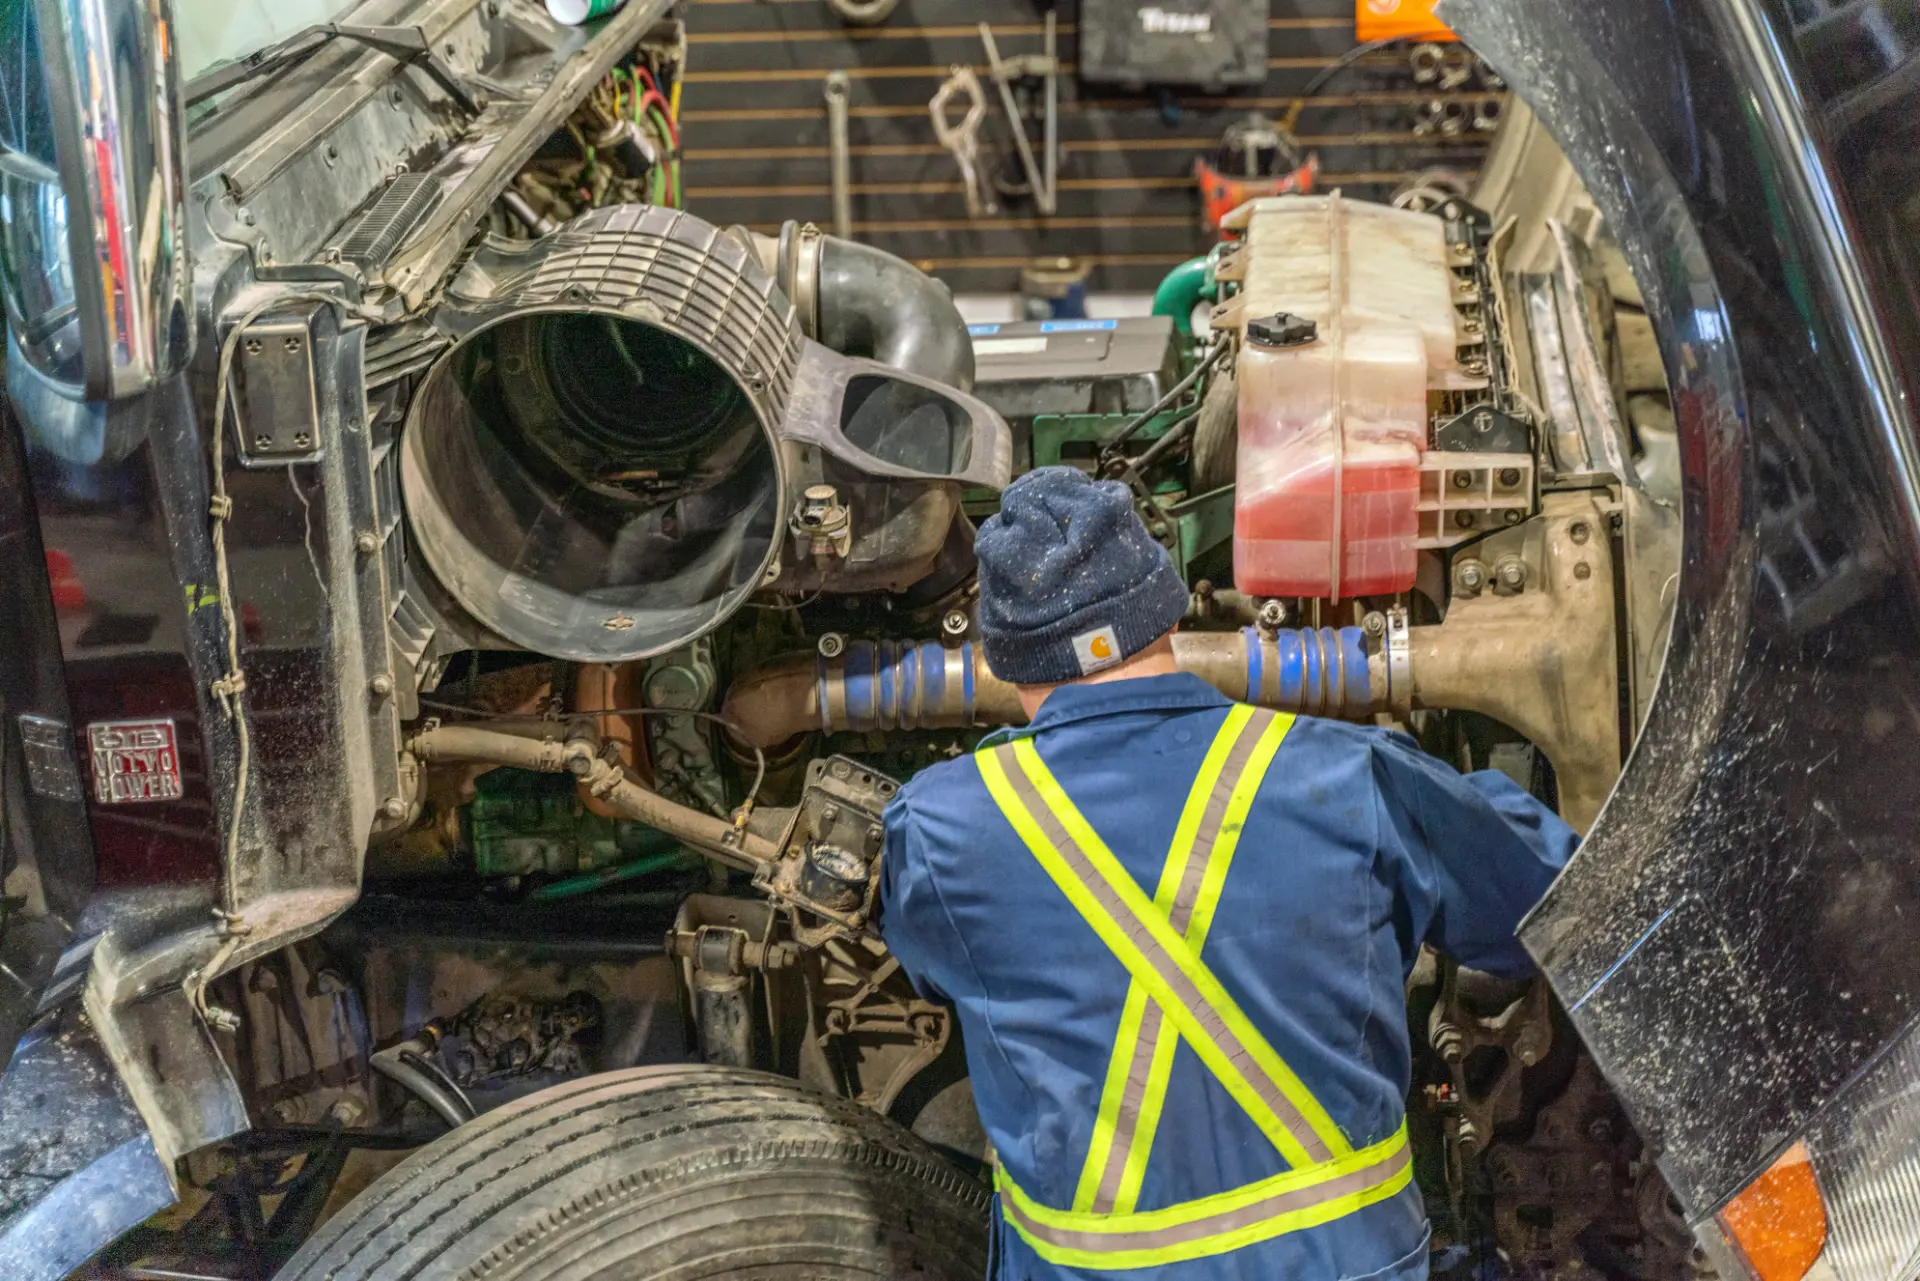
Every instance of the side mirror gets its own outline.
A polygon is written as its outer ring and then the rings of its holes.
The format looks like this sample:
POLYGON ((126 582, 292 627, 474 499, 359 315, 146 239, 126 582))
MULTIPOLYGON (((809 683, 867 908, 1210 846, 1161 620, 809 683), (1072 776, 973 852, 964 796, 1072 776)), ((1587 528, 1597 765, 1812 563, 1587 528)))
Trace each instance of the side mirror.
POLYGON ((177 61, 177 34, 168 0, 29 0, 0 7, 0 47, 10 51, 0 84, 14 109, 0 116, 0 272, 11 339, 26 362, 64 394, 91 402, 135 397, 182 369, 192 355, 194 330, 185 208, 184 126, 177 61))

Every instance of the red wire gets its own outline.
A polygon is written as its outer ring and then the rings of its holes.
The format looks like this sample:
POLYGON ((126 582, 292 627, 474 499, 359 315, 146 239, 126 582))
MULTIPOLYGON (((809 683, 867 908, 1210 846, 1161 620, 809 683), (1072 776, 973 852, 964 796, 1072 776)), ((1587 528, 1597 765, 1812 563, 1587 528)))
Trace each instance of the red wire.
POLYGON ((642 97, 642 109, 651 104, 656 104, 668 131, 671 144, 677 151, 680 143, 680 137, 677 125, 674 121, 668 104, 656 91, 648 90, 642 97))

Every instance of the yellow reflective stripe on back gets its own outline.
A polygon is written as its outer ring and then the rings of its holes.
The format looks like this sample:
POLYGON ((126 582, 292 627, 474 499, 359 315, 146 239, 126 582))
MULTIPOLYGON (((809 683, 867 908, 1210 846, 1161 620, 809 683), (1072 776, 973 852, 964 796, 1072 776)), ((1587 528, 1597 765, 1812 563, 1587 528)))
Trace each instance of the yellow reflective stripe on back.
MULTIPOLYGON (((1122 1124, 1123 1105, 1133 1104, 1132 1112, 1138 1113, 1137 1092, 1144 1083, 1133 1080, 1142 1054, 1143 1030, 1153 1033, 1143 1053, 1154 1059, 1160 1036, 1172 1035, 1157 1008, 1148 1005, 1145 989, 1131 979, 1122 1017, 1110 1058, 1092 1138, 1074 1199, 1077 1210, 1108 1209, 1111 1205, 1095 1205, 1115 1159, 1131 1166, 1138 1143, 1138 1127, 1122 1124), (1122 1152, 1114 1152, 1115 1135, 1124 1128, 1122 1152)), ((1170 912, 1187 873, 1195 842, 1207 813, 1210 797, 1241 733, 1254 715, 1254 708, 1238 704, 1229 711, 1207 752, 1179 819, 1153 903, 1164 914, 1170 912)), ((1189 934, 1197 949, 1200 941, 1189 934)))
POLYGON ((1090 1210, 1111 1156, 1119 1112, 1127 1094, 1135 1047, 1140 1040, 1143 1021, 1157 1011, 1140 983, 1130 980, 1113 1051, 1111 1055, 1089 1149, 1073 1202, 1075 1210, 1090 1210))
POLYGON ((1335 1220, 1396 1195, 1412 1181, 1412 1165, 1404 1123, 1385 1141, 1311 1167, 1286 1171, 1244 1187, 1150 1212, 1126 1214, 1091 1214, 1055 1210, 1036 1203, 1000 1168, 994 1176, 1004 1217, 1044 1260, 1063 1266, 1113 1270, 1163 1266, 1222 1253, 1335 1220))
POLYGON ((1130 1213, 1136 1208, 1154 1138, 1163 1109, 1173 1064, 1180 1037, 1175 1027, 1163 1018, 1151 1043, 1149 1073, 1135 1128, 1133 1141, 1128 1150, 1113 1208, 1117 1213, 1130 1213))
MULTIPOLYGON (((1294 721, 1291 716, 1265 714, 1265 722, 1239 770, 1216 830, 1211 834, 1203 877, 1184 936, 1197 958, 1200 954, 1221 898, 1239 838, 1266 773, 1294 721)), ((1142 1097, 1113 1210, 1124 1213, 1135 1209, 1162 1109, 1179 1036, 1171 1023, 1161 1020, 1151 1051, 1152 1065, 1142 1097)))
POLYGON ((1146 987, 1217 1078, 1293 1166, 1304 1166, 1351 1151, 1343 1135, 1180 936, 1176 935, 1065 796, 1030 742, 1023 740, 979 755, 977 761, 987 786, 1030 851, 1119 960, 1146 987))
MULTIPOLYGON (((1352 1151, 1343 1134, 1310 1092, 1246 1016, 1201 959, 1152 907, 1131 877, 1102 842, 1053 777, 1030 739, 1012 743, 1013 753, 1040 798, 1121 907, 1133 918, 1125 926, 1108 916, 1123 939, 1136 928, 1146 935, 1137 942, 1129 938, 1129 950, 1142 968, 1164 984, 1171 977, 1156 969, 1138 943, 1150 943, 1174 965, 1202 1006, 1237 1043, 1250 1065, 1258 1069, 1265 1082, 1255 1081, 1234 1058, 1226 1057, 1223 1066, 1263 1098, 1262 1084, 1270 1084, 1318 1139, 1317 1145, 1301 1136, 1302 1160, 1289 1155, 1290 1163, 1303 1164, 1352 1151)), ((1209 1029, 1200 1009, 1177 1001, 1170 986, 1165 997, 1154 994, 1199 1052, 1197 1038, 1206 1037, 1221 1052, 1215 1029, 1209 1029)), ((1269 1098, 1267 1110, 1271 1118, 1283 1119, 1278 1100, 1269 1098)))

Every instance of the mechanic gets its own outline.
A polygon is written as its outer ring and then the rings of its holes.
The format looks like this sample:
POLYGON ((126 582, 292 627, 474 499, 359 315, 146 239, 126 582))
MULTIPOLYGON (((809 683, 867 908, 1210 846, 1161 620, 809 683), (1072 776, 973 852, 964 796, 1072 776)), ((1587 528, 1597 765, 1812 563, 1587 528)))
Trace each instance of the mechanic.
POLYGON ((957 1008, 978 1112, 997 1158, 996 1275, 1006 1281, 1122 1273, 1173 1279, 1425 1277, 1428 1229, 1407 1146, 1404 1103, 1412 1067, 1403 986, 1424 941, 1465 965, 1515 978, 1533 973, 1514 930, 1572 853, 1578 838, 1562 820, 1500 773, 1457 774, 1399 733, 1237 705, 1175 665, 1170 635, 1188 607, 1188 592, 1165 550, 1149 537, 1124 486, 1055 466, 1017 478, 978 535, 980 633, 992 673, 1017 685, 1031 724, 990 736, 975 754, 920 772, 886 811, 882 906, 884 939, 923 992, 957 1008))

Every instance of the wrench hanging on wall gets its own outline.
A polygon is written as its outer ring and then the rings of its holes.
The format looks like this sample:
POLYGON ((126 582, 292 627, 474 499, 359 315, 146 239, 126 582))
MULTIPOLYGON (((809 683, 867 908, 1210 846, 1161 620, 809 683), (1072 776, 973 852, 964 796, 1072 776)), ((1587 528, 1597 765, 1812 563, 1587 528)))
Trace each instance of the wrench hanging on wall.
POLYGON ((935 134, 942 146, 953 154, 960 169, 969 217, 977 219, 999 212, 979 164, 979 130, 986 113, 986 101, 977 75, 971 67, 956 64, 951 67, 949 78, 941 84, 929 104, 935 134), (949 117, 949 109, 955 98, 962 96, 968 101, 965 110, 957 124, 949 117))
POLYGON ((825 87, 830 136, 831 182, 834 234, 842 240, 852 239, 852 220, 849 127, 849 104, 850 82, 845 70, 834 70, 827 77, 825 87))

